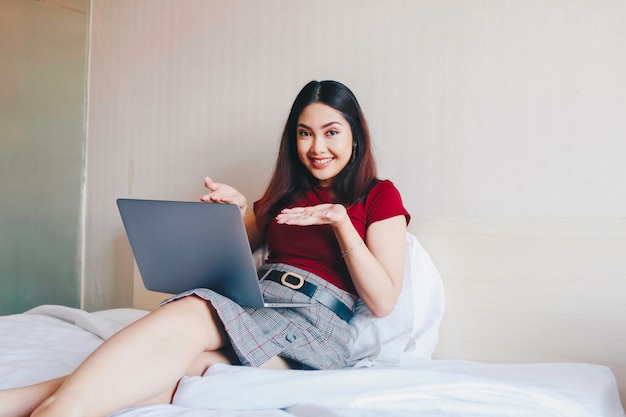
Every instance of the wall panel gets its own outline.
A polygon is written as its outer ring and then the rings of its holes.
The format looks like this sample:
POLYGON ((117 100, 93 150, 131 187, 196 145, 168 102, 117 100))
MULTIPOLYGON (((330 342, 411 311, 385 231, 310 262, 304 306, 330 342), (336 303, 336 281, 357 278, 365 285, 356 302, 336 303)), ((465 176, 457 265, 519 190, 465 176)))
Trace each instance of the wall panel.
POLYGON ((34 1, 0 0, 0 114, 0 314, 17 313, 41 304, 63 304, 76 307, 80 305, 81 233, 81 192, 84 175, 85 108, 88 20, 88 0, 57 2, 58 8, 34 1))

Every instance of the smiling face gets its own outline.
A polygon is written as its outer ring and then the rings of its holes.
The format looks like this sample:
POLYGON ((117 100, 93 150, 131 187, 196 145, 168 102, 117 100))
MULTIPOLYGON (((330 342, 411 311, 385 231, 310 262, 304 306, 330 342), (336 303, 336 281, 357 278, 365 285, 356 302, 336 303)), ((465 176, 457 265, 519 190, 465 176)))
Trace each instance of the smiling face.
POLYGON ((353 139, 350 126, 342 114, 326 104, 318 103, 313 103, 304 108, 298 120, 296 136, 298 157, 308 170, 319 182, 321 186, 330 186, 333 180, 350 161, 352 154, 353 139))

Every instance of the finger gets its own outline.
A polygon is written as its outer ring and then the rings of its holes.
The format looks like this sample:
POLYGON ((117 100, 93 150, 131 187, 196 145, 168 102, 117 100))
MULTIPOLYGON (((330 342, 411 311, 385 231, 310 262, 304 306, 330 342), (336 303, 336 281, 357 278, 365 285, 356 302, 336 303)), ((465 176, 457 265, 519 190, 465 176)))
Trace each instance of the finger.
POLYGON ((210 200, 218 203, 225 202, 226 199, 227 198, 223 196, 218 194, 211 194, 210 196, 210 200))
POLYGON ((322 213, 312 213, 311 215, 305 214, 280 214, 276 216, 276 220, 278 224, 305 226, 319 224, 327 224, 327 219, 320 214, 322 213))
POLYGON ((305 209, 293 209, 295 210, 284 211, 279 214, 283 216, 283 217, 288 218, 293 218, 293 219, 310 217, 315 215, 315 212, 311 210, 305 209))
POLYGON ((301 214, 305 212, 306 210, 305 208, 301 207, 296 207, 292 208, 286 208, 281 210, 281 213, 288 214, 301 214))
POLYGON ((219 184, 214 182, 209 176, 205 177, 205 187, 208 189, 212 191, 216 191, 219 187, 219 184))
POLYGON ((205 194, 199 197, 199 200, 203 202, 210 202, 215 200, 215 198, 216 194, 214 192, 212 193, 205 194))

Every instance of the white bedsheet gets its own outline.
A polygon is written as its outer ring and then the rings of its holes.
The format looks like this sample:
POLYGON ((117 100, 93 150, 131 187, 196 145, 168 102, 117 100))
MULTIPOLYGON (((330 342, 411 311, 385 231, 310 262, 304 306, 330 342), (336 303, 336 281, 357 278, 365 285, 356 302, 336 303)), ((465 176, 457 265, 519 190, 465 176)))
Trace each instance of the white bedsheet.
MULTIPOLYGON (((464 361, 414 360, 392 367, 375 366, 336 371, 273 371, 222 365, 211 367, 203 377, 183 378, 172 405, 133 408, 116 413, 116 417, 235 417, 242 416, 265 417, 344 417, 395 416, 441 417, 445 416, 604 417, 624 417, 613 375, 608 368, 589 364, 567 363, 525 364, 514 365, 473 363, 464 361)), ((92 313, 56 306, 43 306, 25 314, 0 317, 0 388, 29 384, 68 373, 107 337, 127 323, 146 313, 129 309, 92 313)))
POLYGON ((237 409, 288 409, 305 404, 314 404, 336 410, 367 411, 366 415, 380 414, 384 409, 386 415, 409 413, 413 415, 437 412, 441 415, 460 416, 564 416, 577 417, 613 414, 598 414, 605 400, 605 395, 615 384, 613 376, 607 368, 586 364, 565 363, 510 365, 489 365, 458 361, 428 361, 424 360, 393 367, 379 367, 333 371, 294 371, 286 372, 245 368, 222 365, 213 367, 202 377, 184 378, 173 403, 192 408, 232 409, 235 403, 237 409))

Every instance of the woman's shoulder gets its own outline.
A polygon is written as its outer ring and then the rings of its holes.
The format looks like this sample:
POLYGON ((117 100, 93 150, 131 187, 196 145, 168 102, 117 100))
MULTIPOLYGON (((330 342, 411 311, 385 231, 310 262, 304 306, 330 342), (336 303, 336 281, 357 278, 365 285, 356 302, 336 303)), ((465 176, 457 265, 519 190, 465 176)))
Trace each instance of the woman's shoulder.
POLYGON ((399 191, 392 181, 383 179, 373 185, 364 202, 364 208, 370 223, 376 221, 381 220, 398 215, 403 215, 407 217, 407 223, 411 217, 404 205, 399 191))
POLYGON ((370 189, 368 193, 368 199, 370 196, 387 195, 396 195, 400 198, 400 193, 398 189, 392 181, 388 179, 378 179, 375 183, 370 189))

